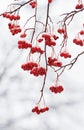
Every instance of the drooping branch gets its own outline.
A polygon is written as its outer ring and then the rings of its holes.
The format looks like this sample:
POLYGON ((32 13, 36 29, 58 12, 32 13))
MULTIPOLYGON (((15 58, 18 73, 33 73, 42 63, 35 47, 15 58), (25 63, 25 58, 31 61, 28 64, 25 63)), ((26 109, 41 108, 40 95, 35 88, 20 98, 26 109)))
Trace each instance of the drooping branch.
MULTIPOLYGON (((69 53, 67 48, 68 34, 68 26, 73 19, 76 14, 80 14, 79 13, 84 11, 84 7, 83 4, 78 3, 77 8, 79 9, 60 15, 65 17, 61 21, 57 22, 60 23, 61 26, 57 29, 57 34, 55 34, 54 29, 54 23, 49 15, 50 8, 50 4, 54 1, 52 0, 47 0, 47 6, 46 4, 47 9, 45 10, 46 14, 45 22, 44 23, 38 19, 37 15, 38 15, 39 8, 38 7, 38 0, 27 0, 29 1, 23 3, 17 2, 19 3, 10 4, 8 7, 9 10, 2 14, 1 15, 6 18, 9 19, 8 27, 12 35, 20 34, 20 40, 18 40, 18 48, 21 49, 28 49, 28 53, 29 51, 27 58, 26 63, 21 65, 21 68, 26 71, 29 71, 29 73, 37 77, 38 76, 43 76, 43 81, 42 86, 40 91, 41 93, 39 100, 36 107, 33 110, 32 108, 32 112, 37 112, 35 113, 39 114, 48 110, 50 109, 47 107, 46 106, 44 98, 44 92, 46 81, 48 70, 50 66, 56 74, 55 81, 54 85, 53 85, 49 88, 51 92, 54 92, 55 94, 60 93, 64 90, 62 85, 59 83, 59 79, 61 75, 65 70, 66 68, 71 69, 76 62, 80 56, 84 54, 84 50, 80 53, 72 60, 68 63, 64 65, 61 59, 61 57, 66 58, 64 59, 71 58, 71 54, 69 53), (32 9, 34 9, 34 15, 30 16, 24 24, 23 28, 21 28, 19 23, 20 19, 19 11, 27 4, 31 6, 32 9), (31 37, 29 42, 27 37, 29 29, 30 30, 32 30, 31 33, 31 37), (40 108, 40 103, 43 99, 44 107, 40 108), (57 45, 58 44, 56 40, 59 39, 57 40, 61 39, 62 36, 61 44, 57 45), (33 20, 33 23, 30 28, 28 22, 32 22, 30 21, 33 20), (46 67, 42 67, 41 64, 41 60, 43 63, 44 60, 45 66, 46 67), (42 25, 42 28, 39 28, 39 33, 38 30, 38 24, 42 25), (47 52, 48 50, 49 47, 50 53, 47 52), (43 61, 42 60, 42 55, 43 57, 43 61), (58 37, 57 35, 58 35, 60 36, 58 37), (57 51, 55 50, 58 49, 57 51)), ((84 30, 82 30, 81 33, 79 31, 79 36, 75 39, 73 39, 73 43, 78 44, 76 45, 84 46, 84 40, 83 38, 84 34, 84 30)), ((80 2, 80 0, 77 1, 80 2)))
POLYGON ((68 13, 64 13, 61 15, 59 16, 64 16, 63 20, 62 20, 57 23, 61 23, 59 22, 63 23, 66 23, 68 21, 67 25, 71 24, 70 23, 73 19, 75 15, 83 11, 84 11, 84 8, 83 8, 79 10, 75 10, 68 13))

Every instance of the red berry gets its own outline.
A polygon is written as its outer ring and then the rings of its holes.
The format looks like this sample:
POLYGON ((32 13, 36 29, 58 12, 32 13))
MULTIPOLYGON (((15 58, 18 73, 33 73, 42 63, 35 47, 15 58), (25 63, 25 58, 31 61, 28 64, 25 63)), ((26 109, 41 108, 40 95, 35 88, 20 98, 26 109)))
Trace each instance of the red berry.
POLYGON ((35 106, 32 110, 32 112, 37 112, 38 110, 38 106, 35 106))
POLYGON ((63 29, 59 28, 58 28, 57 32, 61 34, 64 34, 65 30, 62 28, 63 29))
POLYGON ((37 110, 36 113, 39 114, 40 114, 40 110, 37 110))
POLYGON ((16 17, 17 20, 20 20, 20 16, 18 14, 16 17))
POLYGON ((9 19, 12 21, 13 19, 14 21, 14 15, 11 15, 9 19))
POLYGON ((65 89, 61 86, 57 86, 56 88, 57 88, 58 93, 60 93, 65 89))
POLYGON ((41 38, 37 40, 39 43, 43 41, 43 39, 41 38))
POLYGON ((27 35, 28 34, 24 33, 20 35, 21 38, 25 38, 27 35))
POLYGON ((82 40, 78 40, 78 45, 83 46, 83 41, 82 40))
POLYGON ((52 1, 53 0, 48 0, 48 3, 51 3, 52 1))
POLYGON ((28 4, 31 5, 32 8, 35 8, 37 4, 36 1, 33 1, 28 4))
POLYGON ((77 45, 78 41, 75 37, 75 39, 73 39, 73 43, 76 43, 77 45))
POLYGON ((80 35, 84 35, 84 30, 82 30, 78 33, 80 33, 80 35))
POLYGON ((57 40, 59 37, 55 35, 51 36, 55 39, 53 40, 57 40))
POLYGON ((7 16, 7 13, 3 13, 2 16, 5 17, 7 16))
POLYGON ((46 109, 47 112, 49 109, 49 107, 44 108, 46 109))
POLYGON ((46 40, 50 40, 50 35, 46 34, 42 34, 42 37, 46 40))

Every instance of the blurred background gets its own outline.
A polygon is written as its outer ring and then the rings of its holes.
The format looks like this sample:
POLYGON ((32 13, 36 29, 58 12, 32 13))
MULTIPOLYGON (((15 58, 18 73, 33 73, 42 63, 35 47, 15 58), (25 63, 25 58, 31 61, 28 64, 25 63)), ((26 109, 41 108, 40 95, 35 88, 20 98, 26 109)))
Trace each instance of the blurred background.
MULTIPOLYGON (((62 76, 61 77, 61 82, 64 87, 64 92, 61 92, 63 93, 57 95, 53 94, 49 91, 49 87, 55 80, 54 74, 51 70, 50 72, 47 79, 45 91, 45 97, 46 103, 49 107, 51 109, 47 112, 39 115, 37 115, 31 112, 32 108, 34 107, 38 100, 40 95, 40 91, 42 84, 42 79, 40 78, 36 78, 32 76, 27 72, 24 72, 21 68, 21 64, 25 63, 27 55, 27 51, 17 49, 17 42, 19 38, 19 35, 15 36, 11 35, 7 25, 9 21, 0 16, 0 130, 55 130, 75 130, 73 129, 80 130, 84 130, 84 59, 84 55, 81 56, 71 70, 66 70, 62 76)), ((82 28, 84 14, 82 11, 80 14, 75 16, 68 29, 69 40, 68 41, 68 48, 70 53, 72 54, 73 58, 79 53, 84 50, 84 47, 73 45, 72 40, 75 36, 82 28)), ((55 27, 57 28, 57 22, 62 18, 58 16, 66 12, 72 11, 77 3, 77 0, 73 1, 73 0, 68 1, 66 0, 53 0, 53 4, 52 2, 50 9, 51 7, 50 15, 52 19, 54 22, 55 27)), ((26 6, 20 11, 21 19, 20 24, 23 25, 26 18, 32 13, 32 9, 26 6)), ((46 4, 45 0, 38 0, 40 12, 38 13, 39 17, 38 18, 44 17, 44 13, 46 16, 45 7, 46 9, 46 4)), ((1 0, 0 3, 0 14, 4 12, 7 8, 7 5, 14 1, 12 0, 1 0)))

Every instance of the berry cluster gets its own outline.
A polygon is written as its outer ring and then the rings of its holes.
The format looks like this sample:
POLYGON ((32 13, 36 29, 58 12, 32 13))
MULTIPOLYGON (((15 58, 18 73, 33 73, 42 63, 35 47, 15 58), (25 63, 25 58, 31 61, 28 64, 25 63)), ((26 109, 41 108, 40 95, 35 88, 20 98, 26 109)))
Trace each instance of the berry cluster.
POLYGON ((17 25, 9 23, 8 26, 11 33, 13 35, 17 34, 21 32, 21 29, 19 25, 17 25))
POLYGON ((33 8, 35 8, 37 5, 36 1, 32 1, 28 4, 33 8))
POLYGON ((38 67, 38 64, 35 62, 28 62, 28 63, 21 65, 21 67, 24 71, 28 70, 32 70, 34 67, 38 67))
MULTIPOLYGON (((43 41, 43 40, 44 37, 46 42, 47 40, 50 41, 50 35, 44 34, 42 36, 43 38, 40 38, 37 40, 39 43, 43 41)), ((52 39, 57 40, 59 37, 55 35, 52 35, 51 38, 54 38, 52 39)), ((55 42, 55 44, 56 44, 56 43, 55 42)))
POLYGON ((75 9, 82 9, 83 8, 83 4, 81 3, 82 4, 77 4, 75 7, 75 9))
POLYGON ((71 58, 71 54, 70 54, 66 51, 64 51, 60 53, 60 56, 66 58, 71 58))
POLYGON ((32 46, 32 44, 28 43, 24 40, 19 40, 18 43, 18 48, 21 49, 25 49, 33 47, 32 46))
POLYGON ((38 53, 43 54, 45 52, 39 47, 33 47, 32 46, 31 51, 32 54, 37 52, 38 53))
POLYGON ((20 16, 18 15, 15 16, 15 15, 7 13, 3 13, 3 17, 8 18, 10 21, 15 20, 20 20, 20 16))
POLYGON ((62 62, 61 62, 57 59, 56 58, 48 57, 48 62, 49 66, 53 66, 60 67, 62 66, 62 62))
POLYGON ((65 29, 63 28, 58 28, 57 31, 59 34, 64 34, 65 33, 65 29))
POLYGON ((53 40, 57 38, 54 34, 54 37, 49 35, 50 34, 42 34, 42 38, 45 40, 45 44, 49 46, 55 46, 56 44, 57 43, 53 40))
POLYGON ((60 93, 64 90, 63 86, 51 86, 50 89, 50 91, 56 93, 60 93))
POLYGON ((45 68, 41 67, 34 67, 30 72, 30 74, 33 74, 35 76, 41 76, 46 75, 46 71, 45 68))
POLYGON ((73 39, 73 43, 75 43, 77 45, 83 46, 84 45, 83 40, 79 39, 75 39, 77 38, 73 39))
POLYGON ((8 27, 12 35, 14 35, 20 33, 22 31, 20 25, 16 24, 18 23, 16 22, 20 20, 20 16, 18 15, 13 14, 9 13, 3 13, 2 17, 3 16, 5 18, 9 19, 11 21, 8 25, 8 27), (12 21, 13 21, 13 22, 12 23, 12 21))
POLYGON ((44 113, 45 112, 49 110, 49 108, 48 107, 40 108, 37 106, 35 106, 32 110, 32 112, 36 112, 36 114, 44 113))

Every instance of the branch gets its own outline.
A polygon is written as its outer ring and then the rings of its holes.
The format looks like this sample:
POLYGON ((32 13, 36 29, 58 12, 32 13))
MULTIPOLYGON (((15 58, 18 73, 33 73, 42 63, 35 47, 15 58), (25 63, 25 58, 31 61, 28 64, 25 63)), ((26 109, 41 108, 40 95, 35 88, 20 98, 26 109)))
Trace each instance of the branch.
MULTIPOLYGON (((24 6, 30 2, 34 0, 30 0, 22 4, 17 4, 20 5, 20 6, 15 9, 11 11, 3 12, 6 13, 13 13, 19 10, 24 6)), ((4 15, 2 14, 4 13, 0 14, 0 16, 4 15)))
MULTIPOLYGON (((43 84, 41 90, 41 95, 39 100, 37 104, 39 104, 42 98, 43 98, 43 94, 46 80, 48 68, 47 64, 47 60, 46 47, 46 43, 44 47, 45 53, 45 58, 46 70, 46 75, 44 77, 43 84)), ((44 32, 48 31, 47 30, 48 20, 49 14, 49 10, 50 4, 48 3, 47 7, 47 11, 46 22, 45 31, 44 32)))
POLYGON ((84 8, 83 8, 79 10, 75 10, 68 13, 65 13, 59 16, 61 16, 65 15, 65 16, 62 21, 57 22, 59 23, 60 22, 65 22, 63 23, 67 22, 68 19, 70 19, 70 20, 67 25, 71 24, 70 23, 73 19, 75 15, 83 11, 84 11, 84 8))
POLYGON ((80 56, 84 54, 84 51, 80 53, 69 63, 60 67, 60 68, 55 70, 55 72, 59 72, 61 69, 61 73, 58 75, 61 75, 68 66, 70 68, 67 70, 70 70, 76 62, 80 56))

